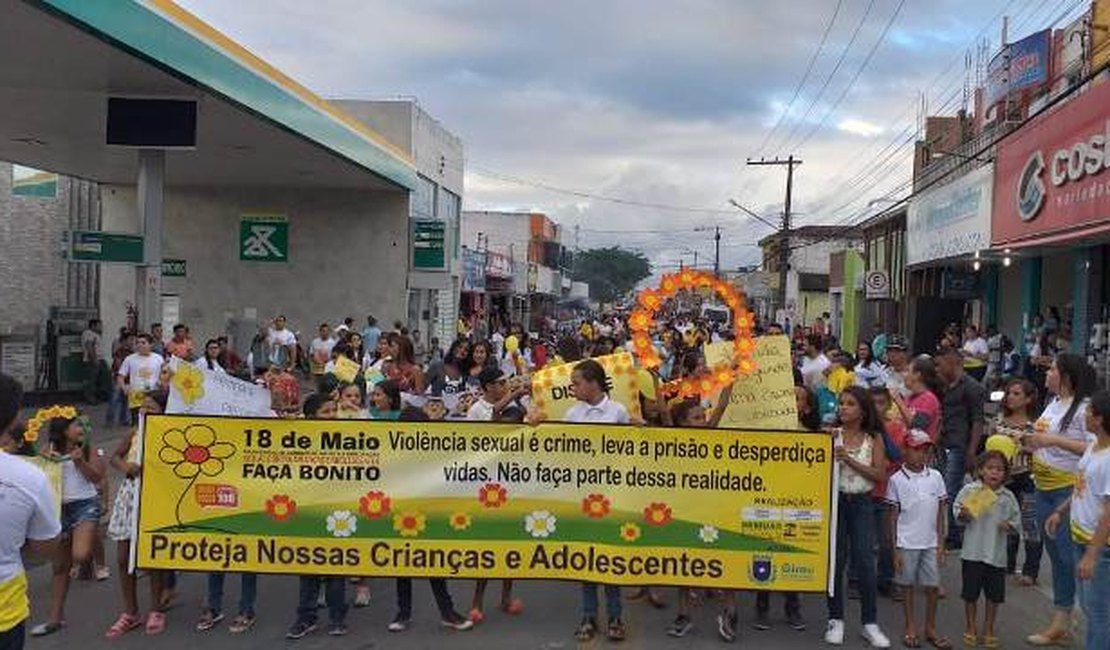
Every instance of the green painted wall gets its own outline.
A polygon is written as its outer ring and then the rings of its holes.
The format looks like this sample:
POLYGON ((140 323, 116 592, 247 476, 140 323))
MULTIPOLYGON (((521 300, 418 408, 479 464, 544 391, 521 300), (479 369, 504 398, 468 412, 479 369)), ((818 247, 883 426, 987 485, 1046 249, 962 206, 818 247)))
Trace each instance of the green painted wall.
POLYGON ((844 262, 844 298, 841 334, 841 347, 846 350, 854 350, 858 342, 862 315, 862 292, 856 289, 858 282, 862 280, 865 272, 865 262, 860 254, 854 250, 846 250, 844 262))

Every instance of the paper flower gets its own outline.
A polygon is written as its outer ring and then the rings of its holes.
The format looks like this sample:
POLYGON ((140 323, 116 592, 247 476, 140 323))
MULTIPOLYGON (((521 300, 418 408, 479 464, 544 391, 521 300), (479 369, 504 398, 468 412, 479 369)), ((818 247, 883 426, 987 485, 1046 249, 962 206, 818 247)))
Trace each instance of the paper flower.
POLYGON ((359 512, 365 517, 369 519, 377 519, 389 513, 391 508, 391 499, 380 491, 371 491, 359 498, 359 512))
POLYGON ((478 497, 483 506, 487 508, 499 508, 507 502, 507 490, 499 484, 495 483, 488 483, 480 488, 478 497))
POLYGON ((186 405, 191 405, 204 396, 204 375, 199 368, 187 363, 179 363, 172 379, 172 385, 186 405))
POLYGON ((80 415, 75 407, 66 405, 52 405, 38 410, 32 418, 27 423, 24 435, 24 440, 28 443, 33 443, 37 442, 42 426, 54 418, 75 419, 80 415))
POLYGON ((702 542, 709 544, 713 544, 718 540, 719 532, 714 526, 708 525, 703 525, 699 530, 698 535, 702 542))
POLYGON ((265 502, 266 511, 270 518, 277 522, 282 522, 287 520, 296 513, 296 502, 288 496, 282 494, 280 495, 275 495, 265 502))
POLYGON ((582 511, 591 518, 604 518, 610 511, 610 500, 603 495, 599 494, 589 494, 582 502, 582 511))
POLYGON ((651 503, 648 507, 644 509, 644 519, 646 523, 656 526, 663 526, 670 522, 672 518, 672 509, 664 503, 651 503))
POLYGON ((215 431, 207 425, 190 425, 183 431, 179 429, 172 429, 163 434, 163 445, 159 452, 159 458, 162 462, 172 466, 175 474, 181 478, 190 479, 202 474, 210 477, 219 475, 224 469, 224 460, 232 456, 236 450, 232 444, 217 441, 215 431))
POLYGON ((456 531, 462 531, 467 529, 471 526, 472 522, 470 515, 464 512, 457 512, 452 514, 450 518, 449 524, 452 529, 456 531))
POLYGON ((403 537, 416 537, 426 529, 426 519, 425 515, 417 512, 405 512, 394 516, 393 521, 393 528, 403 537))
POLYGON ((525 530, 535 538, 546 538, 556 531, 556 518, 549 512, 545 510, 538 510, 526 515, 525 520, 525 530))
POLYGON ((641 535, 641 529, 637 524, 630 522, 626 522, 620 528, 620 535, 623 540, 630 543, 638 540, 641 535))
POLYGON ((354 514, 348 510, 336 510, 327 516, 326 521, 326 530, 335 537, 350 537, 357 529, 357 520, 354 514))

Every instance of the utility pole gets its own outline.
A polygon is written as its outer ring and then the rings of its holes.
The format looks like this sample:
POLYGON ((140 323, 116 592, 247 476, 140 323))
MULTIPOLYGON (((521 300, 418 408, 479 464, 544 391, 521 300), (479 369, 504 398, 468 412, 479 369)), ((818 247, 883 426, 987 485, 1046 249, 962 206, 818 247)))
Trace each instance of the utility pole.
POLYGON ((715 247, 714 270, 715 277, 720 278, 720 245, 721 235, 719 226, 715 226, 715 247))
POLYGON ((777 158, 769 160, 763 159, 746 161, 748 165, 761 166, 787 166, 787 174, 786 191, 781 233, 779 245, 779 303, 785 314, 787 304, 786 295, 786 288, 790 255, 790 245, 792 194, 794 167, 802 164, 802 160, 791 155, 785 160, 777 158))

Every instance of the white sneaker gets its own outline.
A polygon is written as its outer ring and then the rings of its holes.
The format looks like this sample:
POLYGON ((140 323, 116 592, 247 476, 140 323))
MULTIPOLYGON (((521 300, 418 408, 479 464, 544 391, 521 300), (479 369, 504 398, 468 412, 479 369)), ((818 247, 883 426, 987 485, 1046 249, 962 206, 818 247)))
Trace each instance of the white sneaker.
POLYGON ((827 627, 824 639, 827 644, 839 646, 843 644, 844 638, 844 621, 837 619, 830 619, 827 624, 827 627))
POLYGON ((868 641, 873 648, 890 648, 891 644, 889 639, 881 630, 877 624, 867 624, 863 626, 862 637, 868 641))

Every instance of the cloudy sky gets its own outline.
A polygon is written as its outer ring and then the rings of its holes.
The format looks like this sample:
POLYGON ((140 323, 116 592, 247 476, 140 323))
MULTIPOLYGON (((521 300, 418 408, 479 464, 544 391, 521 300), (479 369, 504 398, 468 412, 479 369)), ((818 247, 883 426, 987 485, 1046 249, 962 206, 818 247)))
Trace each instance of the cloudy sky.
POLYGON ((778 223, 785 184, 785 168, 745 166, 746 157, 796 155, 805 161, 795 174, 796 223, 843 223, 857 219, 868 203, 904 194, 923 92, 931 112, 950 114, 962 106, 965 78, 975 81, 980 43, 997 48, 1003 14, 1011 16, 1011 40, 1044 27, 1087 2, 1074 0, 579 0, 548 1, 384 0, 180 0, 181 4, 323 96, 370 99, 410 96, 465 141, 467 163, 465 209, 539 209, 571 228, 578 224, 582 247, 618 244, 645 251, 660 271, 684 262, 712 263, 712 236, 698 228, 723 226, 722 266, 758 262, 757 240, 772 230, 730 207, 731 198, 778 223), (964 54, 971 55, 971 70, 965 74, 964 54))

